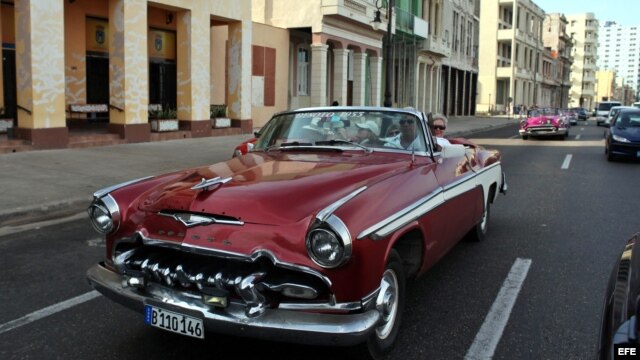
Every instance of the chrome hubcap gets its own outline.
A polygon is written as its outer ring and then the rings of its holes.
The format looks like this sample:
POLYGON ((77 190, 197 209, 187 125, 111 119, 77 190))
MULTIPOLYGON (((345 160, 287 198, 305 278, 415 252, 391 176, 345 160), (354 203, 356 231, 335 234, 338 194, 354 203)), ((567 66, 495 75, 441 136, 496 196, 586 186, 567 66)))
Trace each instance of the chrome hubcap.
POLYGON ((486 233, 487 226, 488 212, 486 206, 485 209, 483 213, 482 218, 480 225, 481 230, 483 234, 486 233))
POLYGON ((388 268, 383 275, 381 282, 380 291, 376 299, 376 307, 382 316, 382 323, 376 330, 378 338, 385 339, 391 332, 397 316, 398 282, 397 277, 394 271, 388 268))

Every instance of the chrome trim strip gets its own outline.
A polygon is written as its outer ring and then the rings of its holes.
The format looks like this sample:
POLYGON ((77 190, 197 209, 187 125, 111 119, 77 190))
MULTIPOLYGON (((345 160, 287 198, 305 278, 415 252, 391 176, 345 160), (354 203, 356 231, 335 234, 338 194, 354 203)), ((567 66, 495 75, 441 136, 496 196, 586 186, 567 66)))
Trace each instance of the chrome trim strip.
POLYGON ((305 266, 282 262, 276 258, 274 254, 267 250, 258 250, 249 255, 238 253, 217 249, 212 249, 190 244, 177 243, 169 241, 153 239, 145 236, 138 230, 136 234, 142 241, 144 245, 164 247, 203 255, 220 257, 224 258, 249 262, 255 262, 261 257, 265 257, 272 261, 274 266, 286 269, 303 272, 321 279, 326 286, 330 288, 332 285, 331 280, 314 269, 305 266))
POLYGON ((362 239, 373 234, 372 239, 377 240, 386 236, 405 225, 445 202, 446 193, 466 183, 477 179, 478 175, 482 174, 491 170, 496 166, 500 166, 501 162, 497 162, 479 170, 475 173, 470 172, 467 176, 443 187, 437 188, 429 194, 393 215, 377 223, 358 234, 357 239, 362 239))
POLYGON ((286 310, 305 311, 324 311, 347 312, 358 311, 362 309, 362 304, 360 302, 337 303, 333 305, 326 303, 292 303, 288 302, 286 303, 279 303, 278 309, 286 310))
POLYGON ((445 202, 444 199, 442 188, 438 187, 430 193, 397 213, 392 215, 368 228, 361 232, 357 237, 358 240, 362 239, 375 232, 377 238, 384 236, 378 233, 382 230, 385 230, 381 232, 387 234, 418 217, 413 215, 413 214, 422 207, 430 202, 432 202, 440 196, 443 198, 428 208, 429 210, 445 202), (391 225, 392 229, 388 229, 391 225))
POLYGON ((154 176, 146 176, 148 177, 144 177, 128 181, 101 189, 93 193, 93 195, 94 199, 98 199, 113 191, 126 186, 142 181, 152 178, 154 176))
POLYGON ((334 212, 340 207, 363 191, 367 189, 367 186, 362 186, 344 197, 331 204, 325 208, 320 211, 316 216, 319 221, 323 222, 334 212))
POLYGON ((380 287, 379 287, 373 291, 369 294, 367 295, 361 300, 363 309, 368 309, 369 305, 372 303, 374 303, 377 297, 380 290, 380 287))

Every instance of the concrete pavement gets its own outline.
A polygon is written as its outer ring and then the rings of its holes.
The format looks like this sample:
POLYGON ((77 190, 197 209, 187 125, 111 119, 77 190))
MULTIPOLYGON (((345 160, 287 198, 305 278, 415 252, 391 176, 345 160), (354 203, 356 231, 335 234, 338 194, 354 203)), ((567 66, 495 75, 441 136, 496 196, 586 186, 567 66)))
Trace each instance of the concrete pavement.
MULTIPOLYGON (((77 149, 46 150, 0 154, 0 228, 63 217, 85 211, 91 200, 93 192, 102 188, 129 180, 151 175, 155 175, 185 168, 210 164, 229 159, 235 146, 241 142, 251 137, 251 135, 233 135, 235 136, 213 137, 118 145, 77 149)), ((476 132, 517 123, 517 119, 502 117, 451 117, 448 124, 447 137, 466 137, 476 132)))

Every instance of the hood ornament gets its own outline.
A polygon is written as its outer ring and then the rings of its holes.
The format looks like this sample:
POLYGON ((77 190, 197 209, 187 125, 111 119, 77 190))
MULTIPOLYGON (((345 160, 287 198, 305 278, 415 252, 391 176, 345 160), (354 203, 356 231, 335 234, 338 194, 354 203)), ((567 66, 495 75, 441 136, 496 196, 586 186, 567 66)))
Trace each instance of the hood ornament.
POLYGON ((232 219, 218 217, 207 215, 200 215, 191 213, 181 212, 169 212, 161 211, 157 215, 170 217, 180 222, 189 228, 190 227, 201 225, 218 224, 232 225, 236 225, 240 226, 244 225, 244 221, 232 219))
POLYGON ((210 191, 212 186, 223 184, 228 182, 232 180, 232 178, 230 177, 222 178, 218 176, 218 177, 213 178, 208 180, 204 178, 201 179, 201 182, 191 187, 191 190, 199 190, 201 189, 205 191, 210 191))

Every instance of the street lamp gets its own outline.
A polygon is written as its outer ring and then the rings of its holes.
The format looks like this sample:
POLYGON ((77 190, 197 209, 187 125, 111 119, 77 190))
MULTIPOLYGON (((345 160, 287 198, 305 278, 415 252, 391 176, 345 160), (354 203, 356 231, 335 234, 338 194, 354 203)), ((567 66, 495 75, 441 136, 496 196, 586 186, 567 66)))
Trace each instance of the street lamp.
MULTIPOLYGON (((385 56, 386 60, 385 67, 385 82, 384 107, 391 107, 392 105, 391 95, 392 75, 392 19, 392 13, 394 6, 394 0, 387 0, 387 16, 388 20, 387 27, 385 56)), ((381 0, 376 0, 376 7, 377 9, 375 13, 374 19, 371 24, 374 30, 380 30, 382 27, 381 14, 380 10, 384 4, 382 1, 383 5, 379 5, 381 0)))

